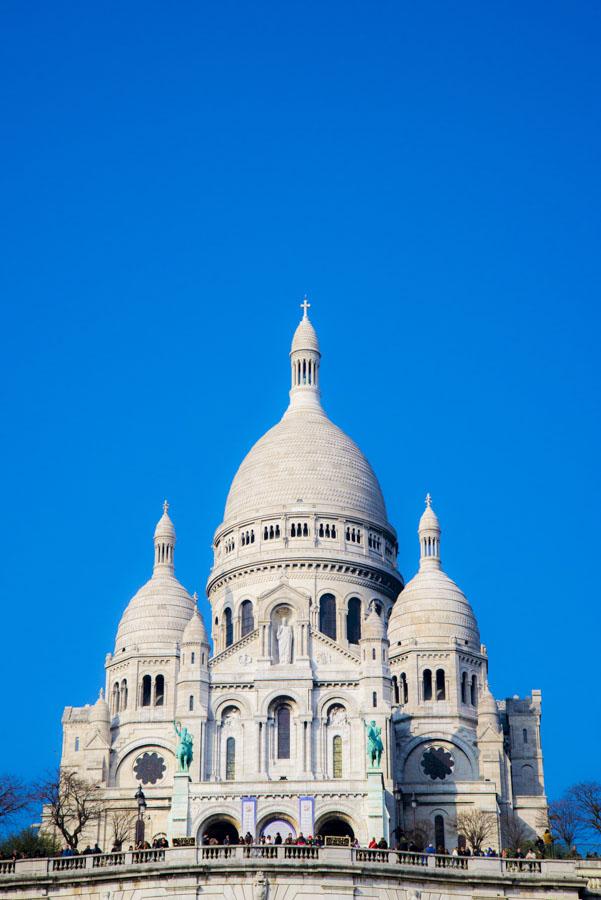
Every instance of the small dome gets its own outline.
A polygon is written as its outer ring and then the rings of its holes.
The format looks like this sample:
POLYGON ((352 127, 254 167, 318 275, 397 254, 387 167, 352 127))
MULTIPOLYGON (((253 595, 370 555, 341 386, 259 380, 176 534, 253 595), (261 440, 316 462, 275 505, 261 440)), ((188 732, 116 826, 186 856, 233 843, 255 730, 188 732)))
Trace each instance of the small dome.
POLYGON ((480 647, 479 629, 472 609, 466 597, 457 585, 439 568, 422 568, 406 586, 395 603, 388 625, 388 636, 392 649, 413 639, 434 643, 441 642, 448 643, 450 639, 455 638, 461 643, 467 642, 472 646, 480 647))
POLYGON ((89 719, 89 723, 110 723, 110 712, 109 707, 104 697, 104 691, 101 689, 97 700, 90 710, 89 719))
POLYGON ((154 538, 162 538, 169 539, 174 543, 176 537, 174 525, 168 514, 169 503, 165 499, 163 506, 163 514, 159 520, 155 529, 154 538))
POLYGON ((155 647, 172 646, 181 642, 183 633, 195 607, 194 601, 173 574, 167 571, 157 572, 153 576, 134 596, 124 612, 119 625, 116 640, 115 653, 134 647, 155 647))
MULTIPOLYGON (((209 645, 206 629, 202 618, 196 605, 195 606, 192 615, 183 632, 181 643, 185 644, 189 643, 209 645)), ((194 598, 196 602, 196 595, 194 598)))
POLYGON ((309 350, 319 352, 320 350, 317 334, 311 322, 305 313, 294 334, 291 347, 291 354, 296 351, 309 350))
POLYGON ((429 493, 426 498, 426 507, 420 519, 418 529, 418 533, 425 531, 436 531, 440 532, 440 524, 438 518, 431 505, 431 498, 429 493))
POLYGON ((377 612, 373 605, 364 623, 362 637, 364 639, 384 639, 386 636, 386 631, 384 622, 381 616, 377 612))
POLYGON ((500 728, 500 722, 498 706, 491 692, 487 682, 484 682, 478 704, 478 717, 480 722, 484 724, 483 719, 489 721, 492 719, 497 728, 500 728))

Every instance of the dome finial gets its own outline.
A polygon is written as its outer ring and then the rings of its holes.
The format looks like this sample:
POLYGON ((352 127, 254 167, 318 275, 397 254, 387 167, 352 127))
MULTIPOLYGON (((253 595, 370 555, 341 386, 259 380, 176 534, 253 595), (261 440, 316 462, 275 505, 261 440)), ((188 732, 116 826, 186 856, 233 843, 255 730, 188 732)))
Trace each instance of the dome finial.
POLYGON ((430 493, 428 492, 425 499, 426 507, 429 508, 431 507, 432 499, 430 493))
POLYGON ((299 305, 303 310, 303 317, 304 319, 308 318, 308 309, 311 305, 308 301, 307 295, 305 293, 303 303, 299 305))
POLYGON ((163 513, 166 514, 168 513, 169 505, 169 504, 166 498, 163 503, 163 513))

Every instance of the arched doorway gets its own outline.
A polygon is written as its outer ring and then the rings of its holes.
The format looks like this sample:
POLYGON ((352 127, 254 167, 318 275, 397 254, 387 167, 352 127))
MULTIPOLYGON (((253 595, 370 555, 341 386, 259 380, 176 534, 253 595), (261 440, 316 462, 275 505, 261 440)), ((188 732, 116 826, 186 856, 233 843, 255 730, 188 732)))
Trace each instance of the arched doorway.
POLYGON ((273 842, 278 832, 284 842, 291 833, 293 839, 297 837, 295 827, 289 820, 281 817, 276 817, 268 820, 260 827, 260 836, 270 836, 273 842))
POLYGON ((234 844, 238 842, 239 834, 238 822, 226 816, 214 816, 206 821, 199 830, 199 843, 206 844, 213 840, 221 845, 227 842, 234 844))
POLYGON ((354 832, 349 822, 339 816, 333 815, 325 818, 319 823, 316 829, 317 833, 324 837, 348 837, 353 841, 355 837, 354 832))

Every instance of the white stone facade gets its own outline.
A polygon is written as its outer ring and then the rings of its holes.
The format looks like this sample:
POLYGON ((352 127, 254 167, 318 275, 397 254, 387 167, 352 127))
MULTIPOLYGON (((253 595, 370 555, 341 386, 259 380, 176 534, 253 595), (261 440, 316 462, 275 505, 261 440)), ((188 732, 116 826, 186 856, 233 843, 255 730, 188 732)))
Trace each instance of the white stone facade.
MULTIPOLYGON (((535 830, 546 806, 540 736, 540 693, 496 703, 488 690, 488 659, 470 603, 440 565, 440 527, 429 501, 419 526, 420 569, 406 587, 397 567, 397 541, 376 476, 356 444, 329 420, 320 404, 320 349, 305 309, 290 352, 292 380, 289 406, 283 418, 248 453, 231 485, 223 520, 214 537, 214 564, 207 581, 212 647, 195 601, 174 576, 175 531, 166 506, 155 531, 154 574, 129 603, 119 625, 114 652, 107 655, 104 695, 92 706, 65 709, 62 763, 100 784, 113 809, 135 808, 134 794, 141 784, 147 797, 146 838, 175 831, 170 816, 177 740, 172 721, 180 720, 194 736, 194 756, 190 770, 188 834, 194 836, 274 829, 328 834, 351 833, 365 844, 376 828, 394 845, 404 831, 423 825, 431 841, 454 847, 458 839, 453 823, 458 810, 476 807, 495 813, 498 833, 489 843, 500 846, 505 817, 515 814, 535 830), (368 777, 365 728, 373 719, 380 728, 384 747, 381 775, 368 777)), ((112 842, 108 813, 89 836, 107 848, 112 842)))

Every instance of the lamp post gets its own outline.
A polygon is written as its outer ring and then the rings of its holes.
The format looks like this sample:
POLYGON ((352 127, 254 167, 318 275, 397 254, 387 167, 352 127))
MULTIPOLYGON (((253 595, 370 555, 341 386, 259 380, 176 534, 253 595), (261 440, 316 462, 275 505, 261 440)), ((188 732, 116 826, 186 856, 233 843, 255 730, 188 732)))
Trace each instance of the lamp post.
POLYGON ((137 803, 138 813, 135 830, 135 841, 136 847, 144 842, 145 835, 144 816, 147 806, 146 799, 141 787, 140 785, 135 795, 135 799, 137 803))

